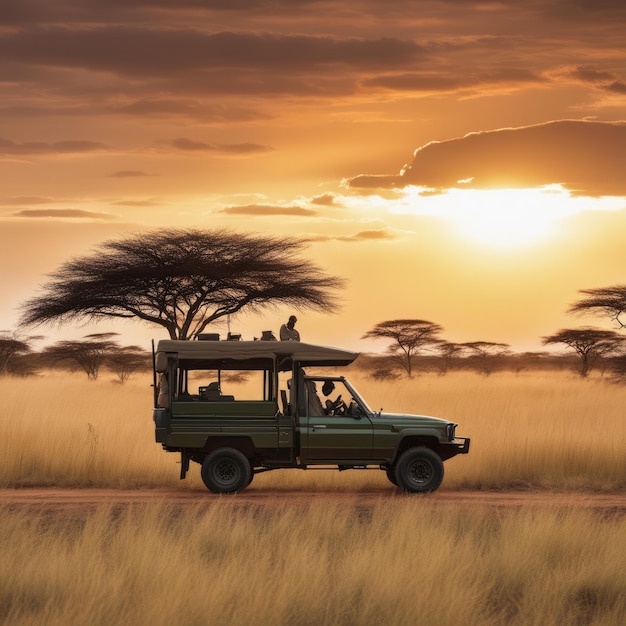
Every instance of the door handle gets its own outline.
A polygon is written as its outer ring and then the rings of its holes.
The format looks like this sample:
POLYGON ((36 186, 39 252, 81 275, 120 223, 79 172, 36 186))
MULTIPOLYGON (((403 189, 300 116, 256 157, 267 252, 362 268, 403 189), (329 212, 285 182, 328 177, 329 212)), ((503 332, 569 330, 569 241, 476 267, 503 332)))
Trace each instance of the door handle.
POLYGON ((325 425, 313 425, 313 430, 318 429, 326 429, 327 426, 325 425))

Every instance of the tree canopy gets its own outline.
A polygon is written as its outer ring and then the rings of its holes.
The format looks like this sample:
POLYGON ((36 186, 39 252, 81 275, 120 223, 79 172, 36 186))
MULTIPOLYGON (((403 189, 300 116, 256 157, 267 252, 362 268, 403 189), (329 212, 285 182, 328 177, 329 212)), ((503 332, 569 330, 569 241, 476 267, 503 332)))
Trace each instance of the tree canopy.
POLYGON ((408 376, 412 376, 412 365, 414 356, 424 347, 441 344, 442 340, 437 336, 444 330, 441 326, 430 321, 415 319, 400 319, 380 322, 362 336, 362 339, 371 338, 375 339, 380 338, 393 340, 388 350, 397 359, 406 371, 408 376))
POLYGON ((133 235, 123 239, 105 242, 91 255, 72 259, 52 273, 42 292, 22 305, 21 325, 29 326, 50 323, 63 323, 77 320, 98 321, 104 318, 138 319, 165 327, 171 339, 189 339, 198 335, 212 322, 225 316, 282 304, 298 309, 308 308, 329 311, 337 309, 336 290, 344 285, 340 278, 327 276, 318 266, 299 256, 304 244, 298 240, 279 237, 246 235, 225 230, 174 229, 133 235))
POLYGON ((593 358, 614 352, 624 343, 624 338, 613 331, 587 327, 575 329, 563 329, 549 336, 542 337, 542 341, 544 345, 561 343, 571 348, 578 354, 581 359, 580 377, 586 377, 590 370, 593 358))
POLYGON ((596 313, 607 316, 619 324, 621 328, 626 327, 626 320, 623 319, 626 314, 626 285, 616 285, 614 286, 581 290, 580 292, 585 296, 570 306, 569 312, 576 313, 583 313, 587 312, 596 313))

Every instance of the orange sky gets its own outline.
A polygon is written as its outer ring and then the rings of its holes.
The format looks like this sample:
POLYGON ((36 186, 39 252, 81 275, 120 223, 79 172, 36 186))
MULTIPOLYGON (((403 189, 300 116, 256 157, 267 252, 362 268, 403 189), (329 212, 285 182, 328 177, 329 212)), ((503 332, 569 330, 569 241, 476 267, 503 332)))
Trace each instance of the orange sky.
MULTIPOLYGON (((540 348, 540 337, 563 327, 604 322, 565 316, 579 289, 626 283, 626 7, 622 0, 532 0, 528 2, 291 0, 4 0, 0 5, 0 270, 0 329, 16 329, 19 303, 34 295, 49 273, 70 256, 88 253, 98 242, 149 229, 187 226, 302 236, 310 242, 306 253, 329 271, 349 279, 341 312, 333 317, 301 312, 298 327, 306 340, 374 351, 384 346, 358 338, 377 322, 405 316, 441 323, 446 339, 459 342, 485 340, 509 343, 517 350, 540 348)), ((114 329, 124 332, 123 343, 142 343, 161 336, 159 328, 102 324, 97 327, 39 329, 50 338, 114 329)), ((291 311, 278 310, 263 317, 240 317, 231 324, 247 338, 280 324, 291 311)))

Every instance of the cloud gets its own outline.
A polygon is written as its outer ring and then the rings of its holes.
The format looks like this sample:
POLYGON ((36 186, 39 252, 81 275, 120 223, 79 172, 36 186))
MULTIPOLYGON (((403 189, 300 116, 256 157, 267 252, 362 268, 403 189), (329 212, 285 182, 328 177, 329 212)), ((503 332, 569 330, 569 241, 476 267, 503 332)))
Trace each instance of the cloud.
POLYGON ((304 241, 312 243, 331 241, 337 241, 350 243, 366 241, 376 241, 396 239, 396 235, 392 233, 389 229, 384 228, 380 229, 365 230, 349 235, 316 235, 305 237, 304 241))
POLYGON ((268 152, 274 150, 271 147, 259 144, 251 143, 227 144, 211 144, 204 142, 196 141, 186 138, 176 138, 168 144, 179 150, 190 152, 216 152, 234 155, 244 155, 268 152))
POLYGON ((354 68, 378 68, 391 66, 409 66, 424 53, 423 47, 413 41, 390 38, 373 39, 242 32, 205 32, 191 28, 145 28, 134 26, 103 25, 91 28, 83 27, 50 26, 45 28, 31 27, 6 33, 0 39, 0 53, 16 62, 55 67, 67 67, 114 73, 129 76, 161 76, 191 70, 237 69, 272 70, 303 70, 320 69, 335 65, 354 68))
POLYGON ((159 206, 163 204, 162 202, 151 200, 121 200, 110 203, 115 206, 143 207, 159 206))
POLYGON ((311 198, 310 202, 315 205, 326 206, 338 206, 337 197, 333 192, 327 192, 311 198))
POLYGON ((256 205, 234 206, 222 209, 218 212, 230 215, 272 216, 283 215, 301 217, 312 217, 318 215, 318 211, 298 206, 262 205, 256 205))
POLYGON ((594 196, 609 195, 626 196, 626 123, 620 123, 562 120, 531 126, 473 133, 451 140, 431 142, 415 150, 413 161, 396 176, 375 176, 361 175, 347 181, 351 187, 366 187, 399 188, 411 185, 433 188, 449 188, 454 187, 473 188, 535 187, 560 183, 574 194, 594 196))
POLYGON ((12 197, 0 198, 0 205, 5 206, 23 206, 25 205, 29 206, 39 204, 49 204, 58 202, 58 200, 47 197, 33 196, 20 196, 16 197, 12 197))
POLYGON ((179 96, 179 97, 166 98, 150 97, 137 99, 121 106, 116 104, 108 108, 111 113, 144 117, 148 116, 161 117, 184 116, 206 122, 239 122, 270 118, 267 113, 234 104, 207 103, 200 101, 179 96))
POLYGON ((486 73, 463 72, 443 74, 439 72, 417 72, 383 75, 362 81, 363 85, 370 87, 378 87, 395 91, 433 92, 447 92, 468 89, 476 89, 487 86, 494 85, 501 88, 507 85, 519 85, 538 84, 546 81, 540 74, 524 69, 503 67, 496 72, 486 73))
POLYGON ((35 218, 39 219, 43 218, 84 219, 108 220, 117 219, 116 216, 106 213, 89 211, 77 209, 26 209, 13 214, 14 217, 35 218))
POLYGON ((79 140, 69 140, 52 143, 38 142, 33 142, 17 143, 7 139, 0 138, 0 155, 13 156, 59 155, 64 154, 75 154, 106 151, 110 149, 107 145, 99 142, 79 140))
POLYGON ((117 178, 128 178, 147 177, 152 175, 145 172, 137 170, 121 170, 123 171, 118 171, 108 175, 108 177, 117 178))

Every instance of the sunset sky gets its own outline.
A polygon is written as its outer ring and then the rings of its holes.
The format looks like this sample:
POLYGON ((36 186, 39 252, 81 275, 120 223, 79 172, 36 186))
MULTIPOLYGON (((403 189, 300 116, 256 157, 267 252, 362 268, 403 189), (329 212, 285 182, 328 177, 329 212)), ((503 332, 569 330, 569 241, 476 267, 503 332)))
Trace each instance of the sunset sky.
MULTIPOLYGON (((341 310, 336 316, 300 312, 298 326, 304 340, 374 351, 385 345, 359 338, 377 322, 397 318, 422 318, 444 326, 444 339, 457 342, 485 340, 507 343, 518 351, 540 349, 540 338, 561 328, 592 324, 609 328, 602 319, 568 317, 566 311, 581 289, 626 283, 626 4, 621 0, 531 0, 524 2, 326 0, 1 0, 0 13, 0 330, 15 330, 20 303, 36 294, 47 274, 71 257, 88 253, 100 242, 138 232, 184 226, 303 237, 309 242, 304 254, 331 273, 348 279, 341 310)), ((97 326, 35 329, 50 339, 113 330, 123 332, 122 343, 142 343, 164 336, 160 328, 102 323, 97 326)), ((242 316, 231 323, 247 339, 280 325, 292 311, 281 309, 262 316, 242 316)))

